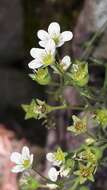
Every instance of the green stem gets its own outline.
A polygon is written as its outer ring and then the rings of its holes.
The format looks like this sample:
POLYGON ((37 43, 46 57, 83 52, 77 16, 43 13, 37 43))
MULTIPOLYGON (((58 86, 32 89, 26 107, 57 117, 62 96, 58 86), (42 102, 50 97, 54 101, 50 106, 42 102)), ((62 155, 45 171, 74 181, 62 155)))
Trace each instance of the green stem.
POLYGON ((58 110, 70 109, 73 110, 84 110, 86 108, 77 106, 73 107, 75 106, 62 105, 60 106, 54 106, 50 109, 53 110, 51 111, 58 110))
POLYGON ((104 62, 101 60, 97 60, 96 58, 90 57, 89 60, 90 62, 91 60, 90 65, 97 66, 101 67, 101 66, 105 67, 105 62, 104 62))
POLYGON ((32 170, 36 173, 42 178, 46 181, 49 181, 49 179, 44 176, 38 171, 34 169, 32 170))
POLYGON ((34 172, 38 174, 41 178, 48 182, 53 183, 51 184, 55 184, 57 183, 50 180, 50 179, 44 176, 38 171, 33 169, 34 172))

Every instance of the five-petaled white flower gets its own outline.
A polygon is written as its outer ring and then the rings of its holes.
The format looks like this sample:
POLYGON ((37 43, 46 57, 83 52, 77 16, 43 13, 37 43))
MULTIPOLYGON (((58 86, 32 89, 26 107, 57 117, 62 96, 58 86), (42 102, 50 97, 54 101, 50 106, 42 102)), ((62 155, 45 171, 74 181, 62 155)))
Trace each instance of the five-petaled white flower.
POLYGON ((46 157, 48 161, 52 163, 52 165, 57 166, 61 166, 59 165, 63 162, 61 160, 57 160, 54 153, 48 152, 50 153, 47 153, 46 157))
POLYGON ((71 31, 65 31, 61 33, 60 30, 60 26, 57 22, 53 22, 49 25, 48 30, 48 32, 44 30, 39 30, 37 33, 38 38, 42 41, 39 42, 39 45, 42 47, 46 47, 46 45, 51 38, 54 42, 57 48, 58 47, 59 47, 63 45, 65 43, 63 42, 70 41, 73 37, 73 35, 71 31))
POLYGON ((45 49, 39 48, 32 48, 30 52, 31 56, 35 59, 28 64, 29 68, 33 69, 34 70, 41 67, 41 66, 45 67, 54 63, 55 59, 55 45, 53 41, 53 40, 50 39, 47 44, 46 43, 45 49))
POLYGON ((69 67, 71 64, 71 60, 69 56, 64 56, 60 63, 61 67, 62 67, 63 71, 66 71, 69 67))
POLYGON ((13 167, 11 171, 15 173, 21 172, 25 170, 30 168, 32 166, 33 160, 33 154, 30 155, 30 152, 28 147, 24 146, 22 150, 22 153, 14 152, 12 153, 10 157, 11 161, 15 163, 17 165, 13 167))

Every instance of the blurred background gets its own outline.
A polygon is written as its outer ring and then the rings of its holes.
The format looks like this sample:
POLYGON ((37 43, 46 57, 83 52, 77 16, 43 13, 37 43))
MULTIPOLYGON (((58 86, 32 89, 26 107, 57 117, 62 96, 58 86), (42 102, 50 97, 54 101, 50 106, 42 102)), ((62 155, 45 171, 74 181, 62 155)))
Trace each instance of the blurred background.
MULTIPOLYGON (((81 56, 86 40, 89 40, 93 33, 99 30, 107 20, 107 0, 10 0, 0 0, 0 124, 0 190, 14 190, 18 189, 15 175, 10 173, 11 164, 9 160, 9 154, 14 150, 19 150, 24 144, 28 144, 32 148, 34 152, 39 152, 38 154, 44 154, 44 147, 47 147, 51 148, 55 140, 54 138, 55 132, 52 132, 51 137, 51 143, 48 130, 42 126, 41 121, 36 121, 32 119, 25 121, 24 118, 24 113, 20 105, 25 103, 29 103, 33 97, 46 98, 45 88, 40 86, 29 78, 28 74, 31 72, 28 68, 28 62, 33 59, 30 57, 29 50, 33 47, 38 46, 38 40, 36 34, 38 29, 46 29, 51 22, 56 21, 60 24, 63 30, 69 30, 73 31, 74 35, 73 41, 67 44, 60 50, 62 55, 67 54, 71 55, 71 58, 77 58, 81 56)), ((92 54, 94 58, 105 60, 107 59, 107 33, 105 29, 104 35, 100 39, 96 47, 94 47, 92 54)), ((106 190, 107 188, 106 183, 107 171, 103 171, 103 173, 98 174, 103 176, 100 182, 95 184, 93 188, 100 190, 106 190)), ((104 75, 103 67, 99 69, 94 68, 95 74, 92 78, 93 83, 99 85, 104 75)), ((61 141, 58 143, 63 145, 65 142, 65 138, 62 134, 61 141)), ((68 89, 67 93, 68 97, 71 96, 71 91, 68 89)), ((79 98, 75 98, 75 102, 79 98)), ((61 111, 61 116, 64 115, 61 111)))

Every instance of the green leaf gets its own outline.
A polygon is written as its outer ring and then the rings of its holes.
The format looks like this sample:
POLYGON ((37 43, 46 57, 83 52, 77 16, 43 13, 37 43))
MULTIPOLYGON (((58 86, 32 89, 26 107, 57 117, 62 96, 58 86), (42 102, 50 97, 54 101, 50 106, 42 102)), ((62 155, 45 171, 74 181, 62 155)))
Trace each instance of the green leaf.
POLYGON ((25 119, 36 118, 37 116, 36 112, 35 111, 36 104, 35 100, 32 100, 30 104, 28 105, 23 104, 22 107, 25 112, 26 112, 25 119))

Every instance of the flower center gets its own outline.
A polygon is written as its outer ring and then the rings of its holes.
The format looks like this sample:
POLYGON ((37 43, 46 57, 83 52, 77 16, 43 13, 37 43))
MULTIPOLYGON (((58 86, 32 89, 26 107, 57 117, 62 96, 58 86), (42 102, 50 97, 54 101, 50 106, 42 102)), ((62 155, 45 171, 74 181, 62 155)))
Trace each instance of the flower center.
POLYGON ((82 177, 86 177, 90 176, 92 172, 91 168, 83 168, 80 170, 81 172, 82 177))
POLYGON ((77 131, 81 131, 86 130, 86 125, 81 122, 77 122, 75 125, 75 127, 77 131))
POLYGON ((30 166, 30 160, 24 160, 23 163, 24 168, 29 168, 30 166))
POLYGON ((56 35, 51 39, 53 39, 56 45, 58 45, 59 41, 59 36, 56 36, 56 35))
POLYGON ((43 57, 43 64, 45 65, 49 65, 53 63, 54 62, 54 58, 53 57, 50 53, 48 54, 47 55, 43 57))

